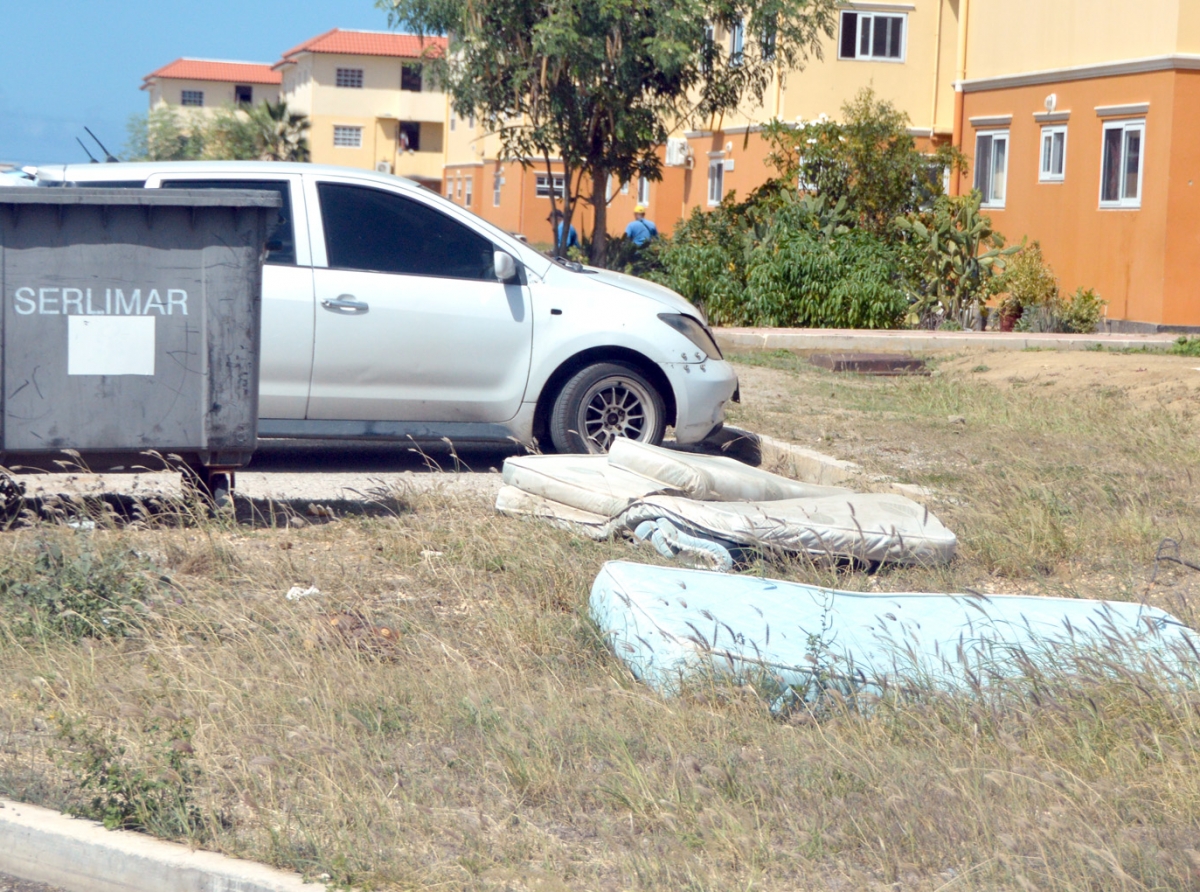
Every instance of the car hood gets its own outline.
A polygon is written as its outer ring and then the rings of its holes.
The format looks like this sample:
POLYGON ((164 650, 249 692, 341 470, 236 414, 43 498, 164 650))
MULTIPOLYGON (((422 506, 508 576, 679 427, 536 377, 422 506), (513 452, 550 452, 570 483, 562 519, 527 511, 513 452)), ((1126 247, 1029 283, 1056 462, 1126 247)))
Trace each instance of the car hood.
POLYGON ((690 302, 672 290, 651 281, 633 276, 608 270, 586 267, 588 275, 598 281, 656 301, 676 312, 693 316, 702 321, 706 321, 702 312, 690 302))

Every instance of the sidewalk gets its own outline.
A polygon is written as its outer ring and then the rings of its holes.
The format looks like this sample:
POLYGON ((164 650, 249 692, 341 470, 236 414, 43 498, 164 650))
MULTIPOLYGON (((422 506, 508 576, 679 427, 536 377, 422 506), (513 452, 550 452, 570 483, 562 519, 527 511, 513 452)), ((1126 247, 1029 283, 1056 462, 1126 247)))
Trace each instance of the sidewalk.
POLYGON ((878 331, 874 330, 752 328, 716 328, 714 332, 721 349, 730 351, 762 350, 884 352, 921 353, 939 350, 961 350, 965 349, 1008 350, 1041 349, 1052 350, 1139 349, 1165 350, 1179 338, 1178 334, 1052 334, 899 330, 878 331))

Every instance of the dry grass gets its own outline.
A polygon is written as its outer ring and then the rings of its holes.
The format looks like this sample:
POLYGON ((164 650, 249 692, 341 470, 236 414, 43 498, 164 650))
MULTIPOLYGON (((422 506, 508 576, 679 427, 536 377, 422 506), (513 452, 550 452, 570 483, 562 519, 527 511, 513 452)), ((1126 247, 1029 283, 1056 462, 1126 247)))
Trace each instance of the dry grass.
MULTIPOLYGON (((438 492, 406 494, 395 516, 347 518, 299 529, 217 523, 81 532, 45 525, 0 537, 5 627, 0 654, 0 789, 31 801, 86 808, 95 793, 78 789, 82 771, 142 801, 136 820, 204 845, 362 887, 543 890, 916 889, 1186 890, 1200 886, 1200 691, 1178 682, 1102 671, 1014 684, 985 698, 886 700, 866 715, 838 709, 781 722, 746 690, 715 687, 666 702, 643 690, 606 651, 585 616, 588 587, 603 560, 654 554, 494 516, 488 503, 438 492), (66 564, 95 553, 134 581, 119 596, 149 600, 148 612, 129 607, 133 634, 81 638, 24 620, 44 543, 60 546, 66 564), (287 601, 291 586, 317 586, 323 595, 287 601)), ((936 512, 961 535, 962 557, 952 568, 837 575, 804 565, 770 567, 776 575, 850 588, 963 588, 1142 598, 1182 614, 1200 575, 1163 565, 1150 585, 1156 545, 1168 535, 1197 551, 1196 418, 1191 411, 1134 404, 1118 392, 1070 392, 981 381, 968 370, 924 379, 843 379, 785 358, 761 357, 742 369, 748 401, 737 421, 938 489, 936 512)))

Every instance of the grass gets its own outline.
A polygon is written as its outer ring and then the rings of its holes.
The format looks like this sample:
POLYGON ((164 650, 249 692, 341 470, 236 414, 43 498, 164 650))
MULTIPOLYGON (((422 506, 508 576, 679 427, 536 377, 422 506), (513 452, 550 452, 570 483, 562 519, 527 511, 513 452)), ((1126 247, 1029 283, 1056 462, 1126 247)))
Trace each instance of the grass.
MULTIPOLYGON (((590 582, 605 559, 659 560, 652 552, 497 517, 487 503, 447 492, 397 493, 393 511, 317 522, 304 528, 207 520, 196 514, 145 518, 133 528, 102 516, 94 532, 41 522, 0 536, 0 788, 4 793, 365 888, 640 890, 817 889, 1016 890, 1193 889, 1200 885, 1199 693, 1190 685, 1094 664, 1057 678, 1022 678, 983 697, 890 697, 866 714, 839 708, 777 720, 750 691, 716 683, 669 702, 649 694, 609 654, 585 614, 590 582), (48 579, 55 579, 87 622, 47 622, 48 579), (293 585, 316 586, 323 594, 287 601, 293 585)), ((930 508, 960 534, 962 557, 949 568, 909 568, 870 576, 797 564, 769 566, 772 575, 847 588, 1015 591, 1146 600, 1189 618, 1199 574, 1153 561, 1158 543, 1169 535, 1193 558, 1200 536, 1195 414, 1135 404, 1119 391, 999 386, 968 372, 920 378, 842 378, 812 368, 796 357, 768 354, 738 359, 747 400, 734 421, 938 490, 930 508)))

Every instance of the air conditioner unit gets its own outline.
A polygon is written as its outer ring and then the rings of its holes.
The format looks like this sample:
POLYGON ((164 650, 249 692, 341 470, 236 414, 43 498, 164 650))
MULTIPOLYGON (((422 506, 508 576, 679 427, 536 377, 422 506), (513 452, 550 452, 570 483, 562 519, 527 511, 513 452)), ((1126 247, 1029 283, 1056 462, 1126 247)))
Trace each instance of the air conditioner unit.
POLYGON ((392 165, 390 161, 382 160, 377 162, 375 168, 376 172, 388 174, 392 173, 392 165))
POLYGON ((686 165, 688 154, 688 143, 686 139, 682 138, 668 138, 666 146, 665 161, 666 166, 671 167, 681 167, 686 165))

